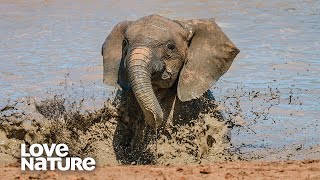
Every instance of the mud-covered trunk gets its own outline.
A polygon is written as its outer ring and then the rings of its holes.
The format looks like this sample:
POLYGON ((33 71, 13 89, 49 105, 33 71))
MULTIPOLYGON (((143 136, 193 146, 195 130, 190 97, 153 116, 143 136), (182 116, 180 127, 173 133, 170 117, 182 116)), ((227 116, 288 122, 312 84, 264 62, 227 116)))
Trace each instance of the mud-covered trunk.
POLYGON ((139 47, 141 48, 136 48, 131 51, 128 55, 127 67, 130 83, 131 83, 133 92, 144 114, 146 124, 154 128, 158 126, 162 122, 163 118, 163 114, 162 110, 153 90, 151 82, 151 73, 148 64, 151 59, 151 53, 149 49, 144 47, 139 47))

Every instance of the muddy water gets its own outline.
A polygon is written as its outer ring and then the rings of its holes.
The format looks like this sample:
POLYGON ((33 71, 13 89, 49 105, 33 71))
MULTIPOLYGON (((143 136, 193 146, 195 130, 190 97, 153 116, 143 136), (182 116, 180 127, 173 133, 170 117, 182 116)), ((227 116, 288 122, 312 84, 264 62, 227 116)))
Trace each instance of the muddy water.
POLYGON ((2 0, 0 4, 1 15, 0 22, 0 109, 15 100, 29 96, 41 101, 55 95, 62 95, 71 101, 84 101, 83 109, 97 109, 102 107, 105 100, 114 92, 114 88, 102 85, 102 59, 100 53, 102 42, 115 24, 123 20, 133 20, 149 14, 158 14, 171 18, 181 19, 214 17, 217 22, 238 47, 241 51, 230 70, 211 90, 219 102, 227 117, 235 121, 235 126, 232 131, 233 150, 238 153, 244 158, 289 159, 320 158, 320 61, 320 2, 315 0, 301 1, 268 1, 264 2, 254 1, 215 1, 209 3, 205 1, 173 1, 159 0, 150 2, 140 1, 69 1, 10 1, 2 0))

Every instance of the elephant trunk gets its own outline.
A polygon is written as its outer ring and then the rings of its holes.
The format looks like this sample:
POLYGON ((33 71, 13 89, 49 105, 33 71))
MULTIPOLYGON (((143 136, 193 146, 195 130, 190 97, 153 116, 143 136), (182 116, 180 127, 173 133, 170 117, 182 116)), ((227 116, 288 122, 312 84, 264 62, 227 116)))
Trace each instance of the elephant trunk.
POLYGON ((131 84, 133 92, 144 114, 146 124, 154 128, 162 122, 163 118, 163 114, 162 110, 153 90, 151 82, 151 70, 148 65, 151 60, 151 52, 149 48, 143 47, 138 47, 140 48, 135 48, 129 52, 127 62, 127 68, 128 72, 129 80, 131 84))

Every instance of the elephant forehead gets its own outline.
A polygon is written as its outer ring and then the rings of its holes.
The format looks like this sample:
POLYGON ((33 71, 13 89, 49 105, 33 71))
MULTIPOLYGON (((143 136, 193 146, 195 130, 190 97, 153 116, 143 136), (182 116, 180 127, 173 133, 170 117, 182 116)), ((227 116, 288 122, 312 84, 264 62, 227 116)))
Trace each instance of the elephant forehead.
POLYGON ((149 40, 162 41, 168 39, 173 38, 173 32, 170 31, 170 29, 159 24, 153 24, 136 24, 131 26, 127 29, 126 34, 127 38, 131 40, 149 40))
POLYGON ((146 38, 150 40, 151 39, 159 41, 165 41, 171 39, 173 39, 175 36, 180 35, 184 32, 184 30, 180 25, 173 21, 157 15, 153 15, 145 17, 144 17, 134 22, 128 27, 126 31, 126 35, 128 39, 141 39, 146 38))

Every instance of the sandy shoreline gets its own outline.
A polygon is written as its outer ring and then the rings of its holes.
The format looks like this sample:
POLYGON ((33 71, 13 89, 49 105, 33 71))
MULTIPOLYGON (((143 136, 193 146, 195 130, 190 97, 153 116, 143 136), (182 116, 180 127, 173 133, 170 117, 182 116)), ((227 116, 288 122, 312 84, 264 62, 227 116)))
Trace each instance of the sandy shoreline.
POLYGON ((231 179, 320 179, 320 160, 306 160, 302 161, 291 161, 269 162, 252 161, 250 162, 230 162, 209 164, 205 165, 175 166, 155 166, 149 165, 141 166, 143 165, 135 166, 113 166, 97 167, 93 172, 61 172, 57 171, 35 172, 22 172, 18 164, 13 165, 1 166, 0 170, 0 174, 2 174, 2 179, 182 179, 231 179))

